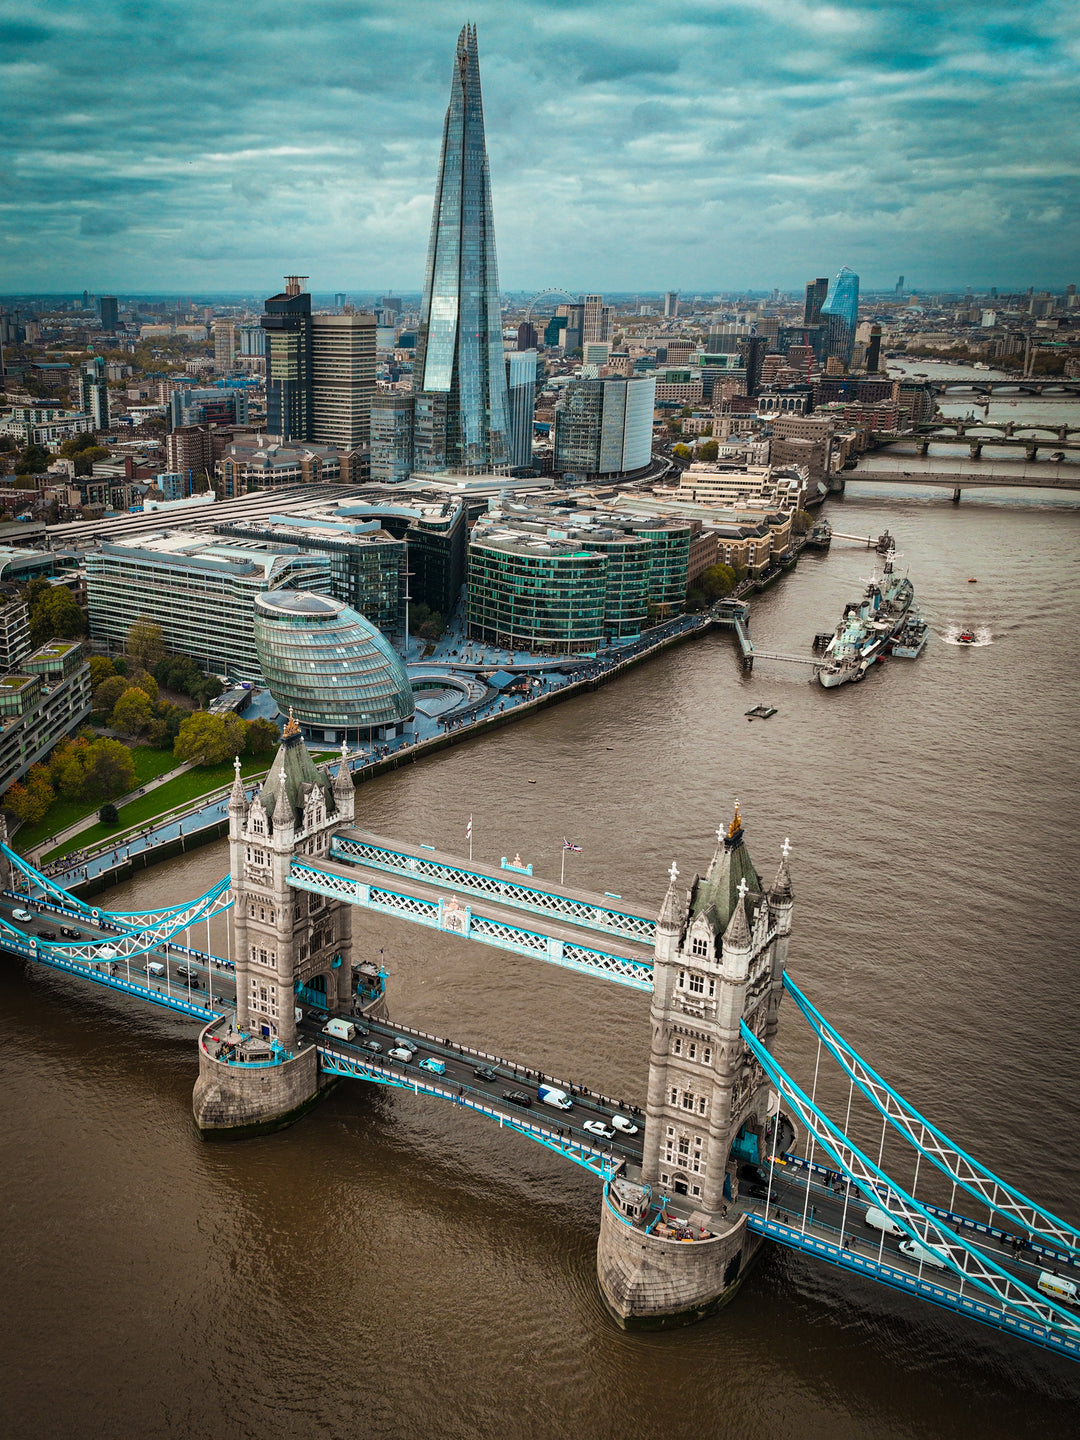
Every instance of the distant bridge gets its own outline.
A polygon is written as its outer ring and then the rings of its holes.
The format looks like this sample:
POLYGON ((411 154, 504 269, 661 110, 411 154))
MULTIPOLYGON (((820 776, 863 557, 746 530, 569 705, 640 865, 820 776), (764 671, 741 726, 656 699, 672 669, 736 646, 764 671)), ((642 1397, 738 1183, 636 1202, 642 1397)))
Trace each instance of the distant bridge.
POLYGON ((842 483, 875 484, 894 484, 951 489, 955 501, 964 489, 1013 488, 1067 491, 1080 491, 1080 463, 1037 461, 1013 465, 1007 470, 998 467, 996 462, 961 464, 954 469, 904 468, 905 464, 918 466, 917 456, 871 458, 872 468, 864 468, 865 461, 852 471, 844 472, 837 477, 842 483))
POLYGON ((1080 396, 1080 378, 1049 377, 1045 378, 1026 377, 1006 380, 960 379, 935 379, 931 377, 927 382, 936 394, 957 394, 968 393, 991 394, 1011 394, 1029 396, 1080 396))

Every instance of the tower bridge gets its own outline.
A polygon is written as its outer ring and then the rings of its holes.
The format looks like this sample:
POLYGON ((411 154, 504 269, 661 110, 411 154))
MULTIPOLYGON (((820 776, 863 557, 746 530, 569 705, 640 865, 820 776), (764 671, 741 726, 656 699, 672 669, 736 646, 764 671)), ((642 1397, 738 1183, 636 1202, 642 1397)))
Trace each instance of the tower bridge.
POLYGON ((296 726, 289 725, 265 783, 249 800, 238 773, 229 800, 230 874, 192 903, 143 912, 106 912, 64 890, 0 842, 0 947, 85 983, 201 1021, 193 1110, 202 1133, 236 1137, 282 1127, 298 1119, 329 1086, 350 1078, 453 1105, 464 1123, 485 1120, 593 1174, 602 1185, 597 1262, 599 1287, 609 1312, 622 1325, 680 1323, 710 1313, 733 1297, 766 1239, 1063 1354, 1080 1357, 1080 1233, 965 1153, 882 1079, 815 1007, 787 971, 794 901, 786 840, 772 881, 763 878, 750 858, 737 801, 733 820, 718 829, 711 863, 685 886, 674 863, 660 910, 539 880, 517 862, 492 866, 376 835, 355 826, 355 791, 344 759, 333 777, 315 767, 296 726), (499 1056, 391 1021, 382 970, 353 956, 352 915, 360 908, 639 990, 649 996, 647 1094, 614 1098, 540 1071, 527 1059, 499 1056), (818 1052, 809 1086, 779 1063, 774 1044, 784 995, 789 1016, 807 1028, 818 1052), (228 955, 191 947, 191 927, 225 913, 228 955), (842 1118, 824 1100, 818 1077, 831 1065, 847 1088, 842 1118), (876 1156, 856 1142, 855 1104, 881 1127, 876 1156), (914 1160, 914 1181, 900 1181, 911 1165, 883 1167, 886 1133, 914 1160), (541 1084, 562 1094, 556 1106, 544 1102, 541 1084), (41 928, 63 920, 64 938, 41 928))

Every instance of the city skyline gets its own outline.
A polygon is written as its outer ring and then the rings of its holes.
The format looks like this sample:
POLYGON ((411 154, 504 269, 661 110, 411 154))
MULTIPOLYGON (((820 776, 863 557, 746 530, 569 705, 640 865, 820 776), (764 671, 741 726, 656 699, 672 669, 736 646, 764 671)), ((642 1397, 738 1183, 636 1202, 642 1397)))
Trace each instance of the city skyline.
POLYGON ((421 288, 445 93, 445 58, 464 19, 477 22, 484 51, 488 142, 503 284, 509 291, 557 284, 575 291, 798 289, 812 276, 852 267, 867 290, 888 289, 903 272, 911 288, 1061 288, 1080 242, 1074 166, 1064 139, 1074 132, 1080 16, 1050 0, 1017 11, 999 4, 937 7, 911 0, 881 12, 855 0, 819 7, 768 0, 707 6, 680 0, 660 15, 637 1, 618 7, 539 0, 525 12, 491 4, 417 0, 406 26, 392 25, 377 6, 317 0, 298 19, 269 0, 256 0, 238 17, 196 1, 132 13, 120 5, 41 7, 10 0, 0 30, 11 121, 2 213, 6 291, 272 291, 283 272, 307 271, 314 291, 421 288))

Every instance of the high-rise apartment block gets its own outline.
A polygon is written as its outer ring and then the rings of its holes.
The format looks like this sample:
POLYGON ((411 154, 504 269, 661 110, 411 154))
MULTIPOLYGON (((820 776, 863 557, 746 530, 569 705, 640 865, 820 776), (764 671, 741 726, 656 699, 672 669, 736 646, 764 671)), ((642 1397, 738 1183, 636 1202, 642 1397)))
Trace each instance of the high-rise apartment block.
POLYGON ((508 382, 509 417, 509 462, 512 469, 527 469, 533 466, 533 439, 537 365, 537 350, 531 349, 510 353, 506 358, 508 382))
POLYGON ((377 391, 372 402, 370 432, 370 474, 373 483, 399 484, 407 480, 413 468, 414 456, 414 396, 406 394, 377 391))
POLYGON ((94 430, 106 430, 110 425, 108 394, 105 361, 103 357, 95 357, 80 366, 79 379, 79 398, 82 411, 90 415, 94 430))
POLYGON ((826 327, 825 338, 825 352, 828 357, 837 359, 845 367, 850 366, 858 319, 859 293, 859 276, 845 265, 831 283, 827 296, 821 307, 821 318, 826 327))
POLYGON ((611 342, 613 330, 612 307, 603 305, 603 297, 599 295, 586 295, 584 300, 582 326, 582 347, 591 343, 611 342))
POLYGON ((225 375, 231 373, 234 365, 237 348, 237 323, 230 319, 218 319, 213 322, 214 353, 214 365, 216 374, 225 375))
POLYGON ((508 408, 494 230, 475 27, 467 24, 459 34, 435 197, 414 372, 417 395, 415 439, 417 465, 420 469, 499 473, 508 466, 508 408))

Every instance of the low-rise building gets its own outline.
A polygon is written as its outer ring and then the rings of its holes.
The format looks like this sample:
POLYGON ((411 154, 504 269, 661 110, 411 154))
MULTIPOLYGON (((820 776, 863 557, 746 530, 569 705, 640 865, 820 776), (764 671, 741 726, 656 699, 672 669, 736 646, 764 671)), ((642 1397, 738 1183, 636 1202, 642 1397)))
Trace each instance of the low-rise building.
POLYGON ((675 498, 734 508, 750 506, 793 511, 802 507, 807 476, 796 471, 767 466, 727 465, 717 462, 693 462, 680 476, 675 498))
POLYGON ((226 487, 226 495, 240 495, 247 492, 280 489, 305 484, 336 482, 342 478, 342 455, 336 447, 303 442, 291 443, 277 441, 262 434, 234 440, 226 449, 216 468, 216 473, 226 487))

